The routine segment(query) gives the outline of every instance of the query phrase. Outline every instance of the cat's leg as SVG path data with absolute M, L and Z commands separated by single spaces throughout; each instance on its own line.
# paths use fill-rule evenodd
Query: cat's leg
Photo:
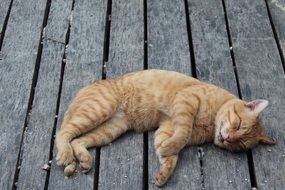
M 176 155 L 188 142 L 191 135 L 194 122 L 194 119 L 199 109 L 200 104 L 200 100 L 199 96 L 190 91 L 190 92 L 186 89 L 176 94 L 175 98 L 172 105 L 171 115 L 172 125 L 174 128 L 174 133 L 170 138 L 165 140 L 162 144 L 158 150 L 162 156 L 167 156 Z
M 80 91 L 69 107 L 65 114 L 61 129 L 57 132 L 55 140 L 58 152 L 56 158 L 58 165 L 62 166 L 66 166 L 73 162 L 75 158 L 74 159 L 72 148 L 69 142 L 74 138 L 91 130 L 97 127 L 112 116 L 116 109 L 118 104 L 116 97 L 116 95 L 111 93 L 111 90 L 106 89 L 102 87 L 101 89 L 97 88 L 90 88 L 89 86 Z
M 158 173 L 156 175 L 155 180 L 155 184 L 158 186 L 162 186 L 167 180 L 173 172 L 177 163 L 178 155 L 166 156 L 161 156 L 159 151 L 156 151 L 157 156 L 158 154 L 160 164 L 160 168 Z M 174 129 L 170 120 L 166 120 L 162 122 L 161 122 L 159 127 L 155 133 L 155 138 L 154 145 L 156 150 L 160 150 L 159 149 L 161 145 L 165 140 L 170 138 L 173 134 L 174 133 Z
M 127 120 L 124 116 L 117 114 L 115 114 L 112 118 L 105 122 L 97 128 L 87 133 L 82 136 L 71 141 L 71 145 L 73 149 L 75 156 L 79 162 L 79 166 L 80 166 L 82 172 L 85 173 L 89 171 L 91 169 L 92 165 L 92 158 L 90 154 L 87 149 L 87 148 L 95 146 L 99 147 L 110 143 L 115 139 L 125 132 L 129 129 Z M 75 170 L 75 165 L 73 162 L 72 164 L 66 167 L 64 171 L 64 174 L 68 176 L 73 174 Z

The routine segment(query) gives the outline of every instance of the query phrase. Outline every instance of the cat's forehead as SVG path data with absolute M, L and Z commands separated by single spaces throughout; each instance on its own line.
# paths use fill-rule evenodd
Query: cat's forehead
M 232 109 L 230 109 L 231 114 L 236 116 L 237 117 L 241 119 L 245 122 L 250 124 L 254 124 L 258 122 L 259 118 L 258 119 L 258 115 L 251 113 L 247 107 L 246 108 L 246 103 L 243 101 L 239 101 L 232 104 Z

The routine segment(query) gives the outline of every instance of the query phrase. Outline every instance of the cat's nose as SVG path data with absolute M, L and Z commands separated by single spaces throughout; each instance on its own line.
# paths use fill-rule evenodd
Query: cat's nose
M 227 135 L 224 139 L 224 141 L 229 142 L 233 142 L 233 137 L 229 135 Z

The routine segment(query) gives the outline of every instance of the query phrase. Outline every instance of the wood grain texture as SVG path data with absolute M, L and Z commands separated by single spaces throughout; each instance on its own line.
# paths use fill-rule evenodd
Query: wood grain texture
M 231 58 L 224 14 L 223 10 L 222 1 L 218 0 L 208 0 L 204 1 L 196 0 L 188 0 L 190 18 L 191 24 L 193 44 L 194 47 L 197 77 L 201 80 L 223 87 L 238 96 L 237 86 L 233 68 L 233 64 Z M 234 154 L 230 152 L 211 145 L 205 145 L 201 147 L 204 154 L 202 159 L 203 161 L 204 183 L 205 189 L 250 189 L 250 179 L 246 154 Z
M 130 71 L 141 70 L 143 69 L 144 48 L 144 36 L 143 29 L 144 25 L 143 20 L 143 0 L 117 0 L 112 3 L 112 13 L 110 40 L 109 61 L 106 63 L 107 67 L 107 72 L 106 74 L 107 78 L 114 77 Z M 105 190 L 118 189 L 142 189 L 143 185 L 143 134 L 139 134 L 127 133 L 127 134 L 114 141 L 111 146 L 101 147 L 99 179 L 99 189 Z
M 2 31 L 4 24 L 9 8 L 10 4 L 12 0 L 1 0 L 0 7 L 0 37 L 2 32 Z
M 75 1 L 71 27 L 70 38 L 68 46 L 66 50 L 66 64 L 64 74 L 61 98 L 58 123 L 57 128 L 59 128 L 61 124 L 64 112 L 66 111 L 67 107 L 78 90 L 87 84 L 93 82 L 102 78 L 103 41 L 104 37 L 105 19 L 107 6 L 107 2 L 104 0 L 94 1 L 92 2 L 88 0 Z M 55 158 L 57 150 L 54 151 L 48 189 L 93 189 L 94 183 L 94 166 L 87 175 L 77 172 L 71 177 L 69 179 L 65 179 L 62 168 L 56 165 Z M 90 151 L 95 161 L 95 148 Z
M 248 1 L 240 0 L 225 1 L 228 12 L 229 23 L 232 35 L 233 47 L 239 78 L 241 90 L 244 99 L 252 99 L 261 98 L 268 99 L 270 103 L 269 107 L 261 114 L 261 125 L 269 136 L 273 137 L 277 141 L 277 145 L 273 146 L 269 146 L 261 145 L 253 149 L 253 157 L 258 189 L 283 189 L 285 185 L 285 167 L 284 163 L 285 157 L 285 133 L 284 129 L 285 123 L 284 118 L 285 96 L 284 98 L 285 80 L 284 73 L 271 27 L 269 21 L 264 1 L 252 0 Z
M 182 1 L 174 0 L 160 1 L 154 0 L 156 1 L 147 1 L 147 11 L 148 19 L 147 17 L 148 27 L 148 60 L 149 64 L 148 67 L 149 69 L 154 68 L 160 69 L 173 70 L 181 72 L 187 74 L 191 74 L 191 68 L 189 48 L 188 42 L 186 21 L 184 4 Z
M 18 182 L 17 185 L 17 189 L 43 189 L 44 187 L 47 175 L 47 171 L 43 170 L 42 168 L 45 164 L 49 164 L 50 146 L 54 124 L 60 79 L 61 67 L 65 45 L 54 41 L 48 40 L 44 38 L 43 50 L 39 72 L 37 85 L 35 90 L 34 101 L 29 120 L 24 136 L 22 148 L 22 159 Z M 72 2 L 68 0 L 53 1 L 50 8 L 50 12 L 45 35 L 48 36 L 57 36 L 59 40 L 64 42 L 68 27 L 58 27 L 61 26 L 68 26 L 69 21 L 69 17 L 71 13 Z
M 285 21 L 284 23 L 285 17 L 285 0 L 267 0 L 271 14 L 274 26 L 275 26 L 276 31 L 280 45 L 282 49 L 283 55 L 285 55 Z
M 2 47 L 2 58 L 0 61 L 0 108 L 1 114 L 0 118 L 1 122 L 1 132 L 0 137 L 1 141 L 0 152 L 0 180 L 1 182 L 0 189 L 11 189 L 14 177 L 21 140 L 26 116 L 32 81 L 36 60 L 38 47 L 40 43 L 40 38 L 46 4 L 46 0 L 32 1 L 34 0 L 15 0 L 12 8 L 10 17 Z
M 49 14 L 47 26 L 45 27 L 43 37 L 44 40 L 51 41 L 64 44 L 66 39 L 66 33 L 69 26 L 69 23 L 72 22 L 72 3 L 74 3 L 70 0 L 52 0 L 50 10 L 50 14 Z
M 148 1 L 147 6 L 148 42 L 148 68 L 152 68 L 178 71 L 190 75 L 191 71 L 190 53 L 188 44 L 187 31 L 184 2 L 180 1 L 166 0 L 168 1 Z M 197 147 L 190 147 L 182 151 L 178 160 L 177 167 L 168 181 L 163 187 L 163 189 L 189 189 L 189 187 L 196 189 L 201 189 L 202 182 Z M 154 144 L 154 135 L 151 131 L 149 134 L 149 156 L 148 160 L 149 178 L 149 189 L 158 189 L 152 182 L 156 173 L 159 169 L 158 157 L 155 155 Z

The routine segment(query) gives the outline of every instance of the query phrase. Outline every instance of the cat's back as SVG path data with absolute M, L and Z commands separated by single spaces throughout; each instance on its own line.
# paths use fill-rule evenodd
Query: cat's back
M 137 88 L 144 88 L 154 90 L 156 90 L 168 88 L 179 88 L 186 85 L 197 84 L 201 83 L 200 81 L 184 74 L 173 71 L 160 70 L 154 69 L 150 69 L 152 70 L 136 71 L 138 72 L 129 73 L 125 75 L 124 74 L 122 78 L 126 83 L 130 84 L 132 84 Z

